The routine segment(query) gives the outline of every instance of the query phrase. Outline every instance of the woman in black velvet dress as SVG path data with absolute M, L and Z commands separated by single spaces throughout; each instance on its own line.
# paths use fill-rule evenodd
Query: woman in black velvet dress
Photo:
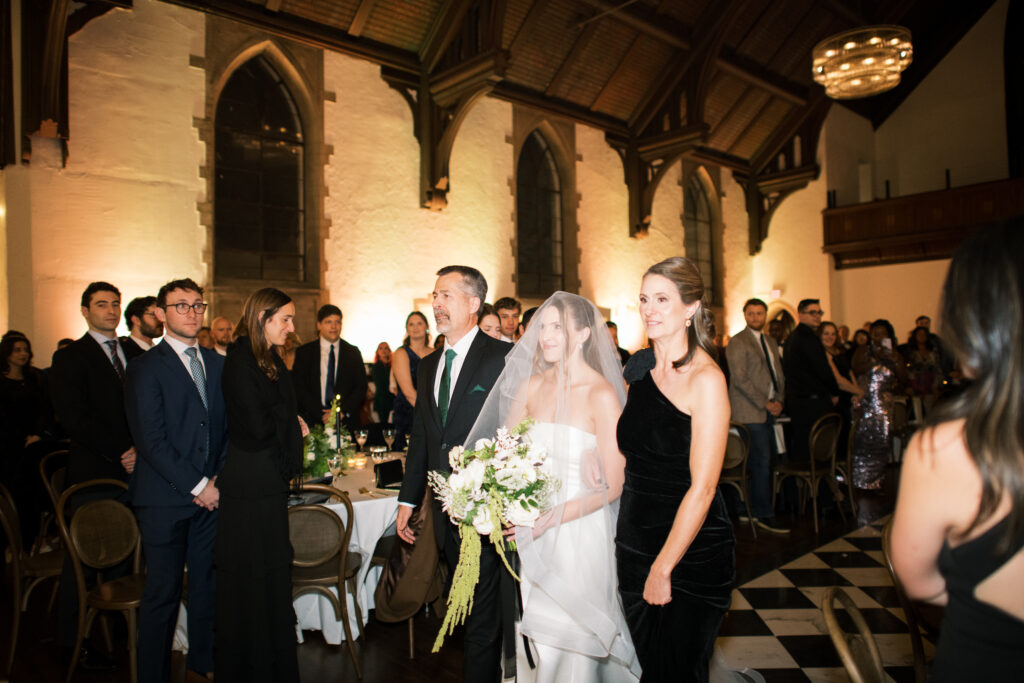
M 220 491 L 218 530 L 216 546 L 217 596 L 215 643 L 215 679 L 222 681 L 263 681 L 286 682 L 299 680 L 294 610 L 292 606 L 291 565 L 293 553 L 289 538 L 287 503 L 290 479 L 301 470 L 302 437 L 294 390 L 287 368 L 274 350 L 293 329 L 294 303 L 281 291 L 270 288 L 257 291 L 246 301 L 243 317 L 235 331 L 237 341 L 229 348 L 222 383 L 227 412 L 229 440 L 225 464 L 216 484 Z
M 713 343 L 708 334 L 710 318 L 701 302 L 705 290 L 695 263 L 676 256 L 651 267 L 644 276 L 640 296 L 640 312 L 654 350 L 655 366 L 632 384 L 617 429 L 618 446 L 626 458 L 625 481 L 617 525 L 616 552 L 620 594 L 645 681 L 707 681 L 715 639 L 729 603 L 734 576 L 734 535 L 724 502 L 717 488 L 728 435 L 730 410 L 725 379 L 709 350 Z

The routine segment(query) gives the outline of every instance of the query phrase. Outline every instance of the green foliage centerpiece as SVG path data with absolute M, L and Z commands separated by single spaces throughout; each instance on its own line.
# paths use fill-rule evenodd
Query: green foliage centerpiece
M 340 420 L 340 395 L 336 395 L 331 405 L 331 413 L 334 418 L 331 425 L 318 424 L 309 429 L 309 433 L 304 439 L 304 450 L 305 454 L 303 472 L 305 476 L 311 479 L 323 478 L 330 470 L 330 462 L 332 458 L 339 457 L 343 464 L 343 469 L 354 455 L 355 449 L 349 433 Z

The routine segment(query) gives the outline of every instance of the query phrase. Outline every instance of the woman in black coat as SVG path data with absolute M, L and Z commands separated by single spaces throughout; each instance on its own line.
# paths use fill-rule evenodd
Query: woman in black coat
M 290 481 L 301 469 L 302 437 L 293 385 L 286 366 L 274 350 L 293 330 L 294 305 L 288 296 L 272 287 L 255 292 L 245 303 L 243 317 L 235 332 L 237 341 L 229 350 L 224 369 L 223 390 L 226 405 L 229 439 L 225 465 L 216 482 L 220 492 L 216 553 L 217 575 L 217 604 L 215 642 L 215 679 L 225 681 L 299 681 L 294 614 L 292 605 L 291 564 L 293 553 L 289 538 L 287 507 Z

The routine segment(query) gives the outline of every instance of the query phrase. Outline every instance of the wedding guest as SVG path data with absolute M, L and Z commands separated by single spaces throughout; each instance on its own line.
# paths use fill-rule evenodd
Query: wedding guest
M 519 321 L 522 311 L 522 306 L 520 302 L 514 298 L 510 297 L 502 297 L 497 300 L 493 307 L 495 312 L 500 319 L 501 331 L 500 337 L 503 341 L 512 342 L 516 337 L 519 325 Z
M 841 426 L 837 443 L 838 458 L 844 458 L 849 446 L 849 436 L 852 416 L 851 411 L 853 401 L 855 397 L 859 399 L 863 392 L 857 383 L 851 368 L 852 355 L 841 344 L 838 329 L 834 323 L 824 320 L 818 328 L 818 335 L 826 351 L 826 358 L 835 377 L 839 388 L 839 398 L 835 409 L 841 417 Z
M 207 326 L 202 326 L 198 332 L 197 340 L 200 346 L 212 350 L 214 347 L 214 343 L 210 328 Z
M 392 350 L 387 342 L 381 342 L 376 351 L 374 361 L 370 369 L 371 379 L 374 387 L 373 411 L 378 417 L 380 423 L 390 423 L 392 408 L 395 397 L 389 389 L 392 360 Z
M 226 356 L 228 347 L 232 340 L 232 334 L 234 326 L 231 321 L 222 316 L 217 316 L 211 323 L 210 329 L 214 342 L 214 350 L 222 356 Z
M 128 361 L 142 353 L 136 346 L 120 345 L 115 331 L 121 319 L 121 294 L 113 284 L 93 281 L 82 293 L 80 311 L 88 327 L 86 334 L 54 354 L 49 376 L 51 398 L 57 419 L 70 440 L 66 480 L 66 486 L 98 478 L 113 478 L 128 482 L 135 465 L 136 454 L 124 409 L 123 379 Z M 69 558 L 65 563 L 60 585 L 58 617 L 58 642 L 65 658 L 72 659 L 78 622 L 78 601 L 75 575 Z M 99 498 L 115 498 L 128 504 L 127 494 L 119 488 L 101 489 L 93 488 L 73 498 L 69 503 L 72 511 L 85 502 Z M 96 653 L 86 650 L 79 653 L 79 666 L 86 670 L 108 669 L 113 665 Z M 131 563 L 125 562 L 104 572 L 105 580 L 129 573 Z M 87 588 L 95 582 L 95 571 L 85 567 Z
M 224 366 L 223 388 L 229 437 L 226 461 L 216 483 L 220 492 L 219 515 L 215 552 L 217 592 L 216 617 L 215 681 L 299 681 L 294 611 L 292 606 L 291 565 L 293 551 L 289 538 L 287 507 L 289 481 L 301 471 L 302 431 L 291 375 L 272 347 L 284 344 L 288 333 L 294 331 L 294 305 L 288 294 L 266 287 L 249 296 Z
M 163 335 L 163 326 L 156 315 L 157 299 L 152 296 L 134 298 L 125 309 L 124 319 L 129 331 L 129 335 L 120 339 L 122 345 L 136 345 L 142 353 L 152 348 L 154 344 L 154 339 Z
M 75 341 L 70 338 L 61 338 L 57 343 L 57 351 L 73 343 Z
M 360 349 L 341 338 L 342 328 L 342 311 L 336 306 L 327 303 L 319 309 L 317 315 L 318 338 L 302 346 L 296 351 L 294 368 L 292 372 L 300 413 L 307 424 L 325 424 L 333 418 L 329 407 L 336 396 L 340 396 L 340 405 L 343 424 L 352 433 L 360 428 L 360 410 L 366 396 L 368 380 Z
M 768 327 L 768 335 L 777 341 L 776 342 L 780 350 L 780 355 L 784 355 L 784 345 L 788 335 L 783 321 L 775 319 L 769 322 Z
M 733 337 L 726 349 L 728 364 L 732 369 L 732 376 L 728 391 L 731 409 L 731 419 L 745 425 L 750 435 L 748 466 L 750 478 L 748 509 L 758 527 L 772 533 L 785 534 L 791 531 L 776 519 L 772 501 L 773 474 L 772 461 L 777 452 L 774 433 L 774 419 L 782 414 L 785 379 L 776 341 L 764 333 L 767 307 L 762 300 L 754 298 L 744 303 L 743 312 L 747 326 Z
M 1024 228 L 1017 222 L 979 230 L 954 255 L 944 284 L 942 310 L 944 336 L 971 382 L 960 394 L 938 405 L 928 420 L 928 426 L 911 440 L 904 458 L 891 538 L 892 563 L 908 596 L 945 607 L 930 678 L 937 683 L 1017 680 L 1024 667 L 1024 607 L 1021 588 L 1024 583 L 1024 440 L 1021 397 L 1024 393 L 1024 264 Z
M 806 462 L 809 458 L 809 437 L 812 426 L 821 416 L 834 411 L 838 401 L 839 389 L 836 379 L 816 333 L 824 313 L 818 299 L 804 299 L 798 303 L 798 315 L 799 323 L 785 342 L 783 357 L 783 370 L 787 380 L 786 399 L 786 412 L 791 417 L 792 437 L 789 459 L 795 462 Z
M 844 324 L 845 325 L 839 325 L 837 329 L 839 338 L 839 344 L 843 349 L 848 350 L 851 344 L 850 335 L 850 330 L 848 326 Z
M 729 430 L 730 408 L 725 379 L 715 359 L 710 330 L 710 316 L 703 304 L 704 287 L 698 267 L 687 258 L 673 257 L 652 266 L 643 277 L 639 300 L 641 317 L 654 348 L 655 367 L 631 385 L 617 431 L 619 448 L 627 460 L 617 528 L 616 551 L 620 594 L 645 681 L 707 681 L 715 639 L 730 601 L 734 572 L 733 529 L 718 484 Z
M 392 354 L 392 373 L 395 385 L 393 411 L 395 433 L 394 450 L 401 450 L 405 448 L 408 436 L 411 431 L 413 419 L 413 411 L 417 398 L 418 365 L 421 359 L 431 352 L 429 324 L 425 315 L 417 311 L 413 311 L 406 318 L 406 336 L 401 347 Z
M 486 303 L 482 305 L 479 315 L 479 321 L 478 325 L 483 332 L 489 336 L 496 339 L 502 339 L 501 322 L 493 307 Z
M 284 346 L 276 347 L 276 350 L 284 362 L 286 367 L 292 371 L 295 361 L 296 350 L 302 345 L 301 338 L 293 331 L 287 335 Z
M 919 326 L 912 333 L 910 343 L 906 346 L 904 358 L 908 366 L 909 379 L 914 395 L 920 397 L 925 413 L 931 410 L 937 398 L 944 376 L 942 368 L 942 355 L 927 327 Z
M 859 346 L 864 346 L 870 342 L 870 337 L 867 331 L 863 329 L 859 329 L 855 331 L 849 350 L 852 358 L 852 355 Z
M 433 347 L 435 350 L 444 346 L 445 340 L 445 334 L 439 334 L 434 341 Z
M 854 412 L 857 425 L 853 438 L 853 451 L 851 479 L 855 487 L 861 489 L 878 489 L 882 487 L 886 466 L 892 451 L 893 428 L 893 400 L 896 394 L 905 394 L 908 378 L 904 361 L 895 349 L 896 341 L 892 326 L 886 319 L 880 319 L 872 323 L 869 333 L 872 340 L 869 344 L 858 348 L 853 358 L 852 367 L 863 393 Z
M 414 424 L 399 501 L 396 525 L 398 535 L 408 543 L 415 543 L 415 537 L 408 525 L 414 506 L 422 504 L 427 485 L 427 470 L 449 470 L 448 451 L 451 446 L 464 444 L 486 398 L 502 369 L 510 345 L 482 334 L 477 326 L 477 313 L 486 296 L 487 282 L 475 267 L 449 266 L 439 270 L 433 293 L 433 309 L 437 329 L 446 336 L 443 350 L 436 351 L 423 360 L 418 379 Z M 514 595 L 515 587 L 488 539 L 482 539 L 484 545 L 478 561 L 479 580 L 474 590 L 472 610 L 466 618 L 464 648 L 464 680 L 496 683 L 501 680 L 502 634 L 511 634 L 513 616 L 501 597 Z M 458 531 L 435 500 L 434 515 L 435 541 L 453 573 L 458 562 L 461 544 Z
M 125 385 L 125 408 L 138 453 L 131 492 L 146 560 L 146 581 L 138 614 L 138 681 L 168 682 L 170 678 L 170 656 L 181 599 L 183 569 L 188 569 L 188 670 L 202 676 L 212 675 L 214 668 L 214 631 L 215 593 L 213 551 L 217 528 L 217 475 L 223 465 L 226 445 L 225 405 L 220 385 L 225 361 L 218 353 L 198 345 L 197 337 L 207 305 L 203 300 L 203 289 L 190 278 L 168 282 L 160 290 L 155 301 L 156 318 L 167 330 L 161 343 L 129 364 Z
M 626 350 L 619 346 L 617 324 L 612 321 L 606 321 L 606 327 L 611 337 L 620 359 L 621 364 L 625 366 L 629 359 L 631 354 Z
M 39 520 L 46 494 L 38 474 L 38 460 L 53 448 L 52 435 L 52 416 L 47 395 L 44 374 L 32 365 L 33 355 L 30 340 L 17 334 L 7 334 L 0 342 L 0 455 L 0 481 L 11 493 L 18 511 L 24 550 L 30 549 L 38 531 Z
M 522 319 L 517 329 L 517 339 L 522 336 L 525 332 L 538 309 L 538 307 L 532 307 L 522 314 Z

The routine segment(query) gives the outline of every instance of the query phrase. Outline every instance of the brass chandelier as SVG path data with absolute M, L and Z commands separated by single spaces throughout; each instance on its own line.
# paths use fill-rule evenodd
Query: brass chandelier
M 899 84 L 901 72 L 912 62 L 911 32 L 904 27 L 892 25 L 879 25 L 858 28 L 831 36 L 817 44 L 813 50 L 813 74 L 815 81 L 823 85 L 828 96 L 834 99 L 852 99 L 870 96 L 892 89 Z

